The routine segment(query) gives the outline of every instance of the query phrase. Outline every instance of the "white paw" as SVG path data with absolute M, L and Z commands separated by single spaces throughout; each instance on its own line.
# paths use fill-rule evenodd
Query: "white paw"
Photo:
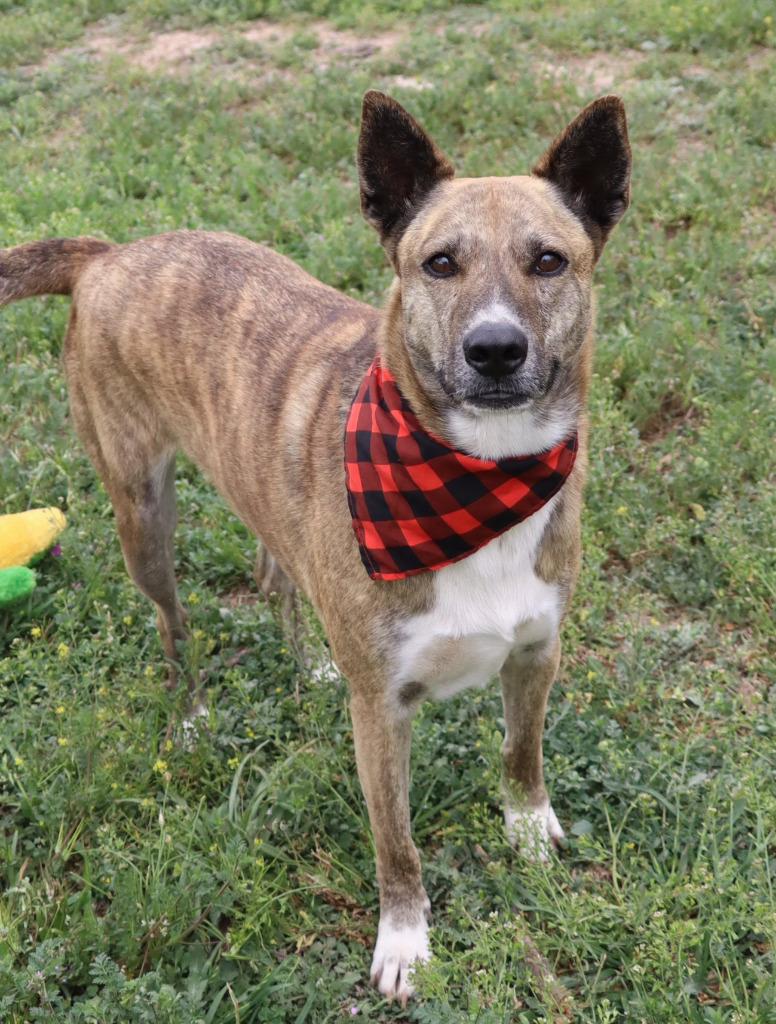
M 310 659 L 312 667 L 309 669 L 310 677 L 317 682 L 330 683 L 337 685 L 343 684 L 344 680 L 342 675 L 337 668 L 332 659 L 327 653 L 322 656 L 314 655 L 310 651 Z
M 181 748 L 187 752 L 193 751 L 200 728 L 206 727 L 209 714 L 208 708 L 199 701 L 182 720 L 179 733 L 179 741 Z
M 564 838 L 564 833 L 550 804 L 547 802 L 538 808 L 530 809 L 514 809 L 509 803 L 505 804 L 504 813 L 507 835 L 511 844 L 518 848 L 527 859 L 545 861 L 549 859 L 554 844 Z
M 419 922 L 413 926 L 395 927 L 389 915 L 380 917 L 377 939 L 371 969 L 371 982 L 381 994 L 389 998 L 398 998 L 404 1007 L 415 991 L 412 984 L 413 966 L 417 961 L 426 962 L 431 956 L 428 941 L 428 926 L 425 913 L 421 913 Z

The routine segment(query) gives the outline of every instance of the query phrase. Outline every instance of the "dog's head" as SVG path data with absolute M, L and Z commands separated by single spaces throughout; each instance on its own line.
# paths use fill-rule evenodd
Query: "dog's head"
M 629 203 L 630 154 L 623 103 L 617 96 L 606 96 L 592 103 L 556 138 L 529 176 L 454 179 L 451 165 L 414 118 L 388 96 L 371 90 L 364 96 L 358 158 L 362 211 L 377 230 L 397 274 L 404 345 L 411 369 L 451 439 L 471 449 L 492 447 L 491 457 L 520 453 L 499 449 L 553 443 L 579 412 L 579 355 L 592 324 L 591 276 L 609 234 Z M 525 437 L 517 441 L 512 425 L 520 427 Z

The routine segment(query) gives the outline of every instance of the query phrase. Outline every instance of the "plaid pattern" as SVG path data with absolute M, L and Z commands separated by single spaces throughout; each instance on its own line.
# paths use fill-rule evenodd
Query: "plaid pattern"
M 543 454 L 494 461 L 476 458 L 456 450 L 426 431 L 398 389 L 394 379 L 377 356 L 364 376 L 349 411 L 345 431 L 345 465 L 349 507 L 363 563 L 372 579 L 392 580 L 443 567 L 465 557 L 540 509 L 562 487 L 574 464 L 578 444 L 577 433 Z

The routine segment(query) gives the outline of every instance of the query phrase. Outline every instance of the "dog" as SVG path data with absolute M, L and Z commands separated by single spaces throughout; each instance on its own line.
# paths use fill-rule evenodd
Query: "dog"
M 628 207 L 631 158 L 623 103 L 614 95 L 594 100 L 552 143 L 528 176 L 455 179 L 452 166 L 416 120 L 392 98 L 373 90 L 364 95 L 357 159 L 362 211 L 376 230 L 396 274 L 381 312 L 320 283 L 283 256 L 231 233 L 177 231 L 118 245 L 88 237 L 28 242 L 0 252 L 0 303 L 47 293 L 73 295 L 63 352 L 73 424 L 109 495 L 128 573 L 155 605 L 165 657 L 176 666 L 188 634 L 173 571 L 174 457 L 179 448 L 203 469 L 237 515 L 260 539 L 255 575 L 264 593 L 292 597 L 297 588 L 309 596 L 326 630 L 333 659 L 348 681 L 357 766 L 374 836 L 381 909 L 370 977 L 381 993 L 404 1003 L 413 992 L 413 967 L 429 958 L 428 901 L 410 831 L 409 764 L 412 715 L 422 700 L 445 697 L 500 674 L 506 726 L 502 749 L 504 813 L 508 837 L 529 857 L 545 858 L 564 833 L 549 802 L 541 768 L 545 704 L 560 661 L 559 629 L 576 581 L 580 558 L 580 512 L 588 428 L 586 405 L 592 350 L 592 273 L 610 232 Z M 493 495 L 507 495 L 494 512 Z M 188 679 L 192 708 L 197 687 Z

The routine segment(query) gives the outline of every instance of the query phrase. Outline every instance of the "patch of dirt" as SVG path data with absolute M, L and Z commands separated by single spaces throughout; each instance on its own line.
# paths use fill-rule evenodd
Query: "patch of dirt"
M 710 142 L 705 138 L 695 134 L 678 137 L 675 151 L 671 155 L 669 159 L 669 163 L 673 164 L 684 161 L 691 157 L 696 157 L 705 153 L 711 148 Z
M 229 591 L 219 595 L 219 601 L 222 606 L 230 608 L 234 608 L 238 606 L 251 605 L 258 604 L 261 600 L 261 596 L 257 590 L 246 584 L 242 584 Z
M 770 67 L 773 60 L 773 51 L 770 47 L 761 46 L 752 50 L 745 56 L 744 61 L 746 67 L 758 70 L 764 67 Z
M 194 53 L 212 46 L 219 38 L 216 32 L 209 31 L 182 30 L 161 33 L 151 36 L 148 41 L 141 43 L 134 41 L 123 41 L 119 38 L 107 35 L 92 36 L 88 42 L 89 49 L 101 56 L 116 53 L 126 56 L 130 64 L 149 70 L 180 63 L 190 58 Z
M 573 868 L 571 877 L 575 879 L 581 878 L 584 888 L 598 890 L 611 884 L 613 879 L 611 870 L 604 865 L 592 862 L 580 868 Z
M 763 695 L 767 692 L 768 688 L 767 684 L 764 679 L 757 676 L 740 679 L 735 688 L 738 695 L 741 699 L 742 705 L 747 714 L 756 714 L 762 710 L 762 703 Z
M 692 214 L 687 214 L 672 221 L 663 224 L 663 229 L 667 238 L 673 238 L 681 231 L 689 231 L 692 225 Z
M 747 240 L 751 250 L 761 251 L 772 245 L 776 244 L 776 202 L 772 200 L 767 200 L 761 205 L 745 212 L 741 228 L 741 237 Z
M 420 91 L 434 88 L 434 84 L 422 79 L 418 79 L 402 75 L 396 75 L 393 80 L 393 86 L 402 88 L 413 89 Z
M 86 47 L 100 58 L 113 53 L 123 55 L 131 65 L 152 71 L 163 69 L 173 72 L 190 60 L 200 51 L 212 47 L 228 38 L 216 30 L 179 30 L 153 34 L 144 40 L 100 34 L 87 37 Z M 406 36 L 406 31 L 390 30 L 359 36 L 350 31 L 334 29 L 326 21 L 316 21 L 305 27 L 305 35 L 314 36 L 316 41 L 307 52 L 310 64 L 322 71 L 332 64 L 358 60 L 393 51 Z M 274 50 L 287 43 L 299 30 L 297 26 L 258 20 L 240 34 L 244 40 L 266 46 L 270 59 Z M 416 88 L 429 87 L 427 83 L 417 83 Z
M 650 415 L 639 433 L 642 441 L 646 443 L 651 443 L 665 439 L 671 431 L 675 430 L 681 425 L 689 422 L 698 415 L 698 410 L 693 404 L 688 405 L 684 399 L 674 391 L 670 391 L 661 396 L 660 405 Z
M 699 63 L 690 63 L 684 66 L 677 72 L 681 77 L 694 78 L 696 79 L 709 77 L 710 73 L 709 69 L 705 66 Z
M 278 45 L 288 40 L 293 35 L 295 30 L 292 26 L 278 24 L 266 21 L 257 21 L 247 30 L 241 33 L 244 39 L 251 42 L 257 42 L 264 45 Z
M 557 78 L 570 78 L 577 86 L 592 85 L 594 92 L 601 94 L 611 91 L 625 90 L 637 81 L 634 75 L 635 68 L 645 60 L 644 52 L 632 49 L 625 49 L 615 54 L 604 51 L 598 51 L 582 56 L 567 56 L 557 63 L 547 62 L 539 66 L 547 75 Z

